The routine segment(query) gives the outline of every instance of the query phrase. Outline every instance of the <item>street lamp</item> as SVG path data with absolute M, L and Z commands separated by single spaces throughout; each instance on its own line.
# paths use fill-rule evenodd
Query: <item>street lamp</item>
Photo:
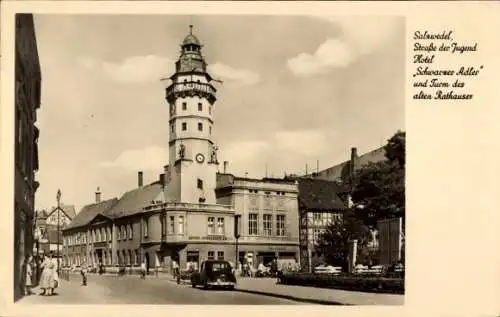
M 239 263 L 238 244 L 238 240 L 240 236 L 240 223 L 241 215 L 235 215 L 234 222 L 234 227 L 235 247 L 235 271 L 239 269 Z

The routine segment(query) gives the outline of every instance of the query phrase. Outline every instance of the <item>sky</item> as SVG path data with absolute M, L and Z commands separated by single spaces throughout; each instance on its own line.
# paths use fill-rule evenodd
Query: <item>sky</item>
M 36 195 L 36 209 L 47 209 L 56 204 L 56 194 L 59 187 L 62 192 L 62 203 L 75 205 L 77 210 L 94 201 L 95 191 L 99 186 L 103 199 L 118 197 L 137 186 L 137 171 L 143 171 L 145 184 L 156 180 L 168 161 L 168 105 L 164 98 L 167 82 L 159 80 L 171 75 L 180 50 L 179 45 L 189 31 L 189 24 L 194 24 L 193 33 L 204 43 L 203 52 L 213 77 L 222 80 L 222 84 L 215 83 L 218 93 L 214 111 L 214 137 L 219 148 L 218 161 L 229 161 L 228 173 L 256 178 L 267 176 L 282 177 L 286 173 L 304 174 L 306 166 L 322 170 L 349 159 L 350 147 L 357 147 L 360 154 L 381 146 L 399 129 L 404 130 L 405 33 L 403 17 L 228 16 L 134 15 L 35 15 L 35 26 L 42 73 L 42 103 L 38 115 L 40 168 L 37 175 L 40 186 Z

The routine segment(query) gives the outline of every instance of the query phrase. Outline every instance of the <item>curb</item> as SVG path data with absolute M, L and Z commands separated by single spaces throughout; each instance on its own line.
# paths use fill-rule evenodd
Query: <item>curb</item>
M 313 299 L 303 298 L 290 295 L 286 295 L 267 292 L 262 291 L 258 291 L 245 289 L 241 289 L 235 288 L 235 291 L 252 294 L 262 295 L 266 296 L 279 298 L 291 300 L 299 302 L 324 305 L 338 305 L 349 306 L 352 304 L 346 304 L 338 302 L 325 300 Z

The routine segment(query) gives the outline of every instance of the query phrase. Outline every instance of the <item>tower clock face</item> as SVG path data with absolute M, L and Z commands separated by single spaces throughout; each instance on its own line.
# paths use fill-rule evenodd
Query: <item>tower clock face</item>
M 204 155 L 200 153 L 198 153 L 195 158 L 198 163 L 203 163 L 205 158 L 204 159 Z

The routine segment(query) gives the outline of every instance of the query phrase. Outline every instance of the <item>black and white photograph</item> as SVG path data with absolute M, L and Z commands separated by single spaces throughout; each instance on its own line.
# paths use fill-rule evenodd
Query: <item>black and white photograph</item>
M 333 10 L 330 15 L 89 14 L 19 13 L 15 16 L 15 165 L 13 299 L 21 305 L 90 304 L 225 305 L 405 305 L 405 166 L 406 156 L 405 97 L 406 33 L 404 16 L 336 16 Z

